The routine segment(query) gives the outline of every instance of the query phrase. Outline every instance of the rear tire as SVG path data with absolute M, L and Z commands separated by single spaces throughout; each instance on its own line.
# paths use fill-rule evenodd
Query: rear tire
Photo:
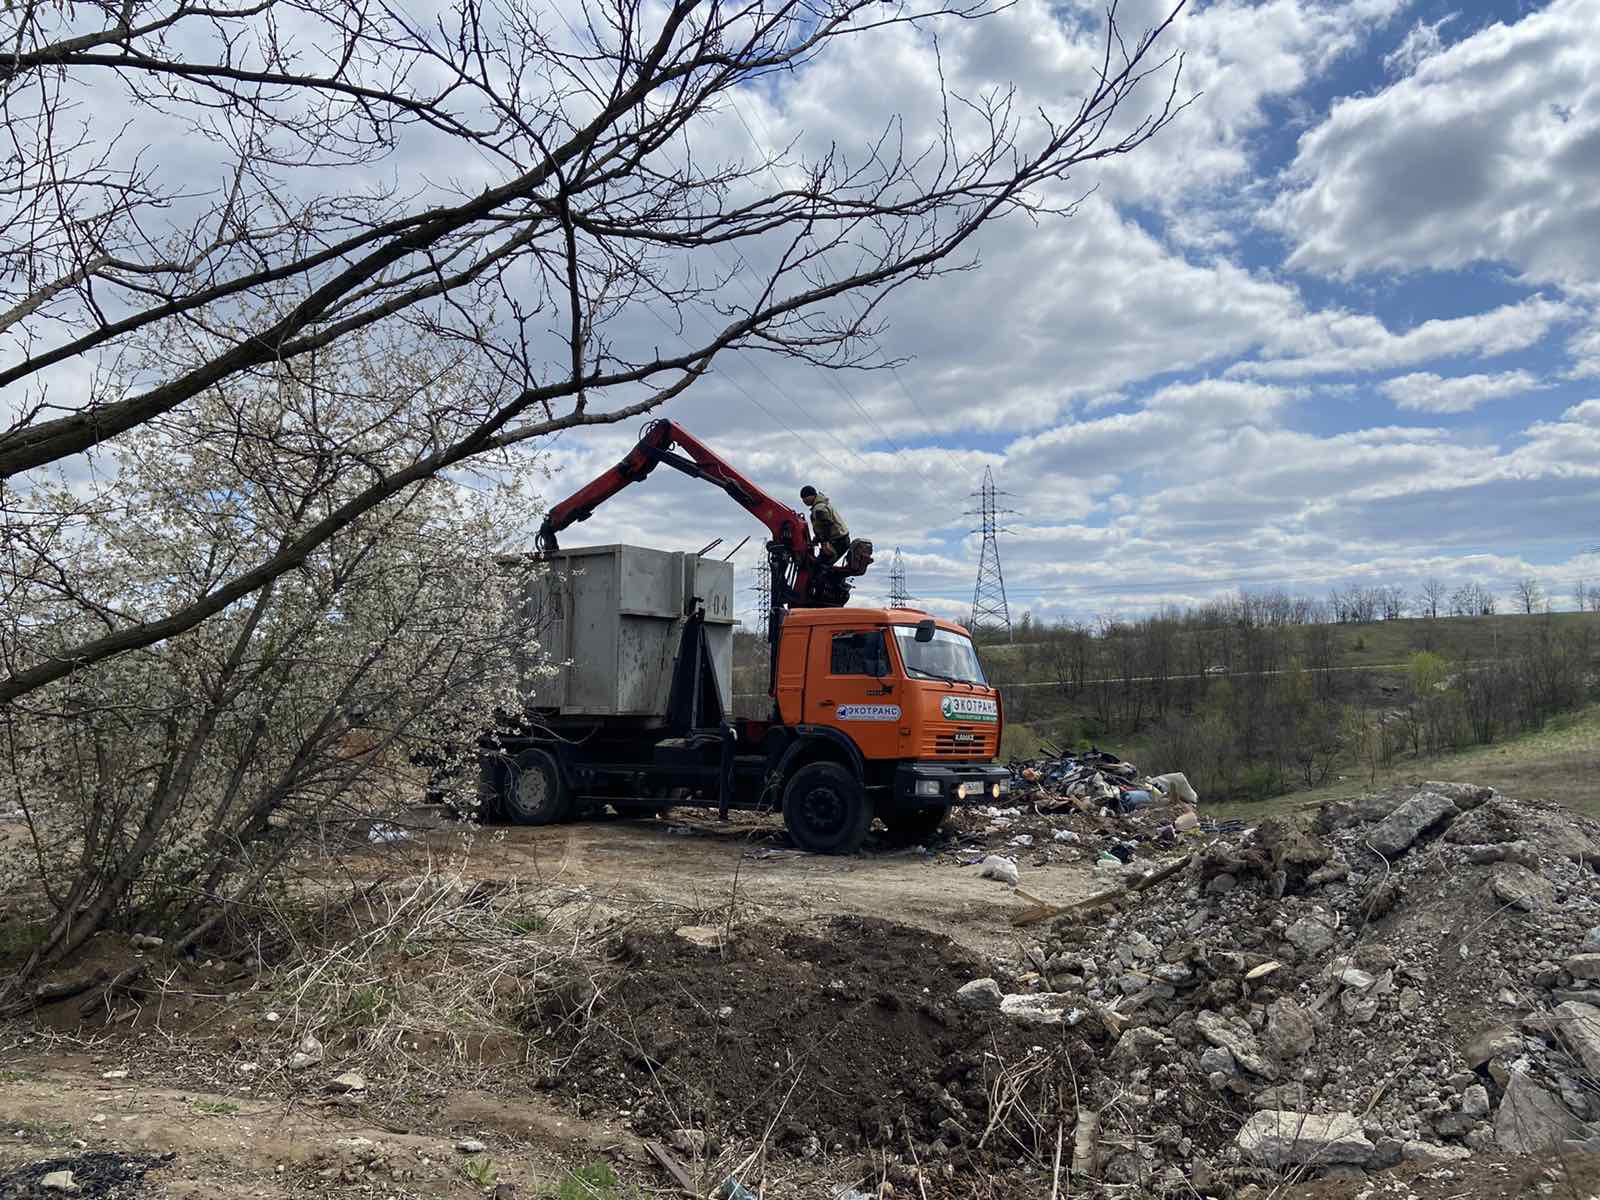
M 784 792 L 783 809 L 785 824 L 792 838 L 800 848 L 815 853 L 848 854 L 860 849 L 871 823 L 872 811 L 860 782 L 845 768 L 832 762 L 818 762 L 802 767 L 793 775 Z
M 545 751 L 537 749 L 524 750 L 509 766 L 501 799 L 501 810 L 506 819 L 515 824 L 539 826 L 553 824 L 564 820 L 572 810 L 572 797 L 562 780 L 555 759 Z
M 880 810 L 878 815 L 893 836 L 901 840 L 918 840 L 926 838 L 937 832 L 949 815 L 950 806 L 935 806 L 924 808 L 888 808 Z

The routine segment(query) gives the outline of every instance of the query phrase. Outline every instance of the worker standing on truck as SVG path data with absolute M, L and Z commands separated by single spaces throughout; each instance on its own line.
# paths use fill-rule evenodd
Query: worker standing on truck
M 826 495 L 820 493 L 810 484 L 801 489 L 801 499 L 810 511 L 813 544 L 817 547 L 816 552 L 818 562 L 823 565 L 831 565 L 846 554 L 850 545 L 850 533 L 847 525 L 839 515 Z

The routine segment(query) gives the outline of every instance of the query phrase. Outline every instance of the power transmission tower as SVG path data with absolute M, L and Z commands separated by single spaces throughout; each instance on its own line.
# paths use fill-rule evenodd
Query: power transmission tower
M 998 498 L 1009 494 L 997 490 L 991 469 L 986 467 L 984 478 L 979 490 L 970 495 L 979 501 L 977 508 L 967 510 L 966 515 L 980 516 L 981 526 L 971 532 L 982 532 L 983 542 L 975 587 L 970 630 L 975 634 L 984 627 L 1004 627 L 1008 640 L 1012 639 L 1012 628 L 997 541 L 998 533 L 1010 532 L 998 524 L 998 517 L 1014 515 L 1016 510 L 999 507 Z
M 757 609 L 763 628 L 771 608 L 771 575 L 769 562 L 762 560 L 756 567 L 753 589 L 757 595 Z
M 889 605 L 893 608 L 908 608 L 912 598 L 908 589 L 905 565 L 899 548 L 897 546 L 890 570 L 889 593 Z

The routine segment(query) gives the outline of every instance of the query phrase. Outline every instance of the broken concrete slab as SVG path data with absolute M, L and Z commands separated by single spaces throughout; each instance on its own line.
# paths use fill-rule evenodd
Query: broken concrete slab
M 1053 1026 L 1076 1025 L 1087 1014 L 1081 996 L 1065 993 L 1006 994 L 1002 999 L 998 1008 L 1001 1015 L 1022 1024 Z
M 1491 885 L 1494 895 L 1505 904 L 1526 912 L 1541 911 L 1554 905 L 1554 886 L 1548 879 L 1520 864 L 1512 862 L 1502 862 L 1494 868 Z
M 1497 796 L 1496 790 L 1489 786 L 1460 782 L 1428 780 L 1421 783 L 1421 789 L 1443 795 L 1450 799 L 1464 812 L 1475 809 Z
M 1276 1080 L 1279 1074 L 1278 1069 L 1262 1051 L 1248 1024 L 1230 1020 L 1213 1011 L 1203 1011 L 1196 1017 L 1196 1029 L 1211 1045 L 1226 1049 L 1231 1053 L 1237 1064 L 1245 1070 L 1269 1080 Z
M 1460 814 L 1459 808 L 1449 797 L 1437 792 L 1423 791 L 1412 797 L 1384 818 L 1372 832 L 1368 840 L 1372 848 L 1389 860 L 1398 857 L 1427 832 L 1443 827 Z
M 1558 1005 L 1552 1014 L 1554 1030 L 1560 1040 L 1591 1075 L 1600 1075 L 1600 1009 L 1585 1003 L 1568 1001 Z
M 1556 1148 L 1566 1139 L 1580 1135 L 1580 1124 L 1556 1095 L 1535 1081 L 1526 1072 L 1512 1072 L 1496 1117 L 1494 1131 L 1496 1143 L 1503 1151 L 1516 1154 L 1542 1154 Z
M 1236 1137 L 1236 1146 L 1246 1160 L 1273 1168 L 1304 1165 L 1328 1166 L 1338 1164 L 1364 1166 L 1372 1160 L 1375 1148 L 1365 1135 L 1361 1122 L 1351 1113 L 1311 1114 L 1279 1110 L 1269 1110 L 1253 1114 Z

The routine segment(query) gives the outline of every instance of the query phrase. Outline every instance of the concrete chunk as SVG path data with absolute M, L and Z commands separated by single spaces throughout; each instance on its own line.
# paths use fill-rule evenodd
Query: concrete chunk
M 1401 805 L 1380 822 L 1368 839 L 1371 846 L 1386 858 L 1392 859 L 1402 854 L 1428 830 L 1446 824 L 1460 814 L 1460 810 L 1450 798 L 1438 792 L 1422 791 Z
M 1503 1151 L 1515 1154 L 1542 1154 L 1556 1148 L 1568 1138 L 1578 1136 L 1579 1124 L 1557 1097 L 1521 1071 L 1511 1073 L 1496 1119 L 1494 1130 L 1496 1143 Z
M 1600 1075 L 1600 1009 L 1585 1003 L 1570 1001 L 1559 1004 L 1553 1014 L 1555 1030 L 1561 1041 L 1591 1075 Z
M 1004 996 L 996 980 L 992 978 L 982 978 L 973 980 L 959 988 L 955 994 L 957 1002 L 964 1007 L 985 1010 L 1000 1010 Z
M 1309 1114 L 1280 1110 L 1270 1110 L 1254 1114 L 1239 1132 L 1236 1143 L 1244 1159 L 1273 1168 L 1301 1165 L 1327 1166 L 1337 1164 L 1364 1166 L 1372 1160 L 1375 1148 L 1365 1135 L 1360 1121 L 1351 1113 Z
M 1231 1022 L 1216 1012 L 1204 1011 L 1196 1019 L 1196 1029 L 1211 1045 L 1228 1050 L 1239 1066 L 1245 1070 L 1269 1080 L 1278 1079 L 1278 1069 L 1262 1051 L 1249 1026 Z
M 1525 912 L 1535 912 L 1551 907 L 1554 903 L 1554 888 L 1551 882 L 1540 874 L 1514 862 L 1502 862 L 1494 869 L 1491 884 L 1495 896 L 1506 904 Z
M 1023 1024 L 1052 1026 L 1063 1025 L 1076 1025 L 1086 1014 L 1083 1009 L 1074 1006 L 1081 1003 L 1081 997 L 1066 993 L 1008 994 L 1001 999 L 999 1010 L 1003 1016 Z

